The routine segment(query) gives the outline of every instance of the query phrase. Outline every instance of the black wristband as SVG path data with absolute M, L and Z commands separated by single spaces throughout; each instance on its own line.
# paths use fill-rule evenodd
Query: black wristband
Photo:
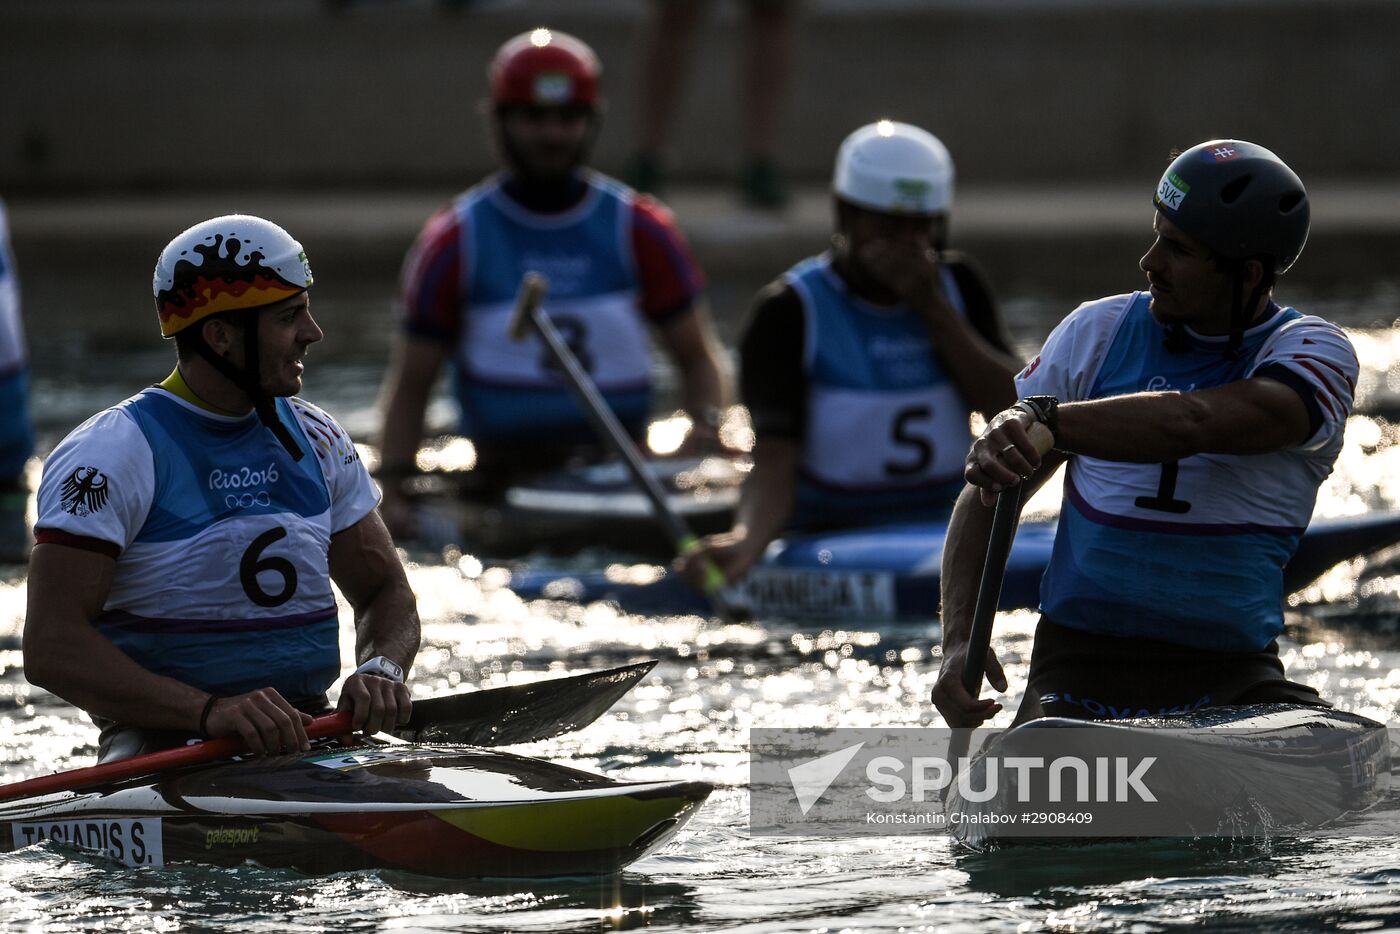
M 201 738 L 209 739 L 210 737 L 207 731 L 207 725 L 208 719 L 216 702 L 223 699 L 219 696 L 211 694 L 205 704 L 201 713 L 199 721 L 198 734 Z
M 1059 401 L 1057 397 L 1046 395 L 1025 397 L 1016 403 L 1016 407 L 1024 411 L 1037 421 L 1045 426 L 1051 433 L 1052 437 L 1058 437 L 1058 407 Z

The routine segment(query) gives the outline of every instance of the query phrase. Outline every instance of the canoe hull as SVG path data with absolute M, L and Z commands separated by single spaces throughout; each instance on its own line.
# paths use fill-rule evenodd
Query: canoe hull
M 726 594 L 730 605 L 758 618 L 902 620 L 933 619 L 939 602 L 940 570 L 946 523 L 921 523 L 788 537 L 774 543 L 759 566 Z M 624 611 L 652 615 L 710 613 L 709 603 L 674 574 L 657 574 L 657 579 L 642 584 L 608 571 L 577 572 L 525 567 L 512 573 L 510 586 L 520 597 L 616 602 Z M 1400 542 L 1400 512 L 1384 512 L 1365 516 L 1318 520 L 1310 525 L 1285 573 L 1285 588 L 1291 593 L 1338 563 Z M 1056 523 L 1030 520 L 1019 527 L 1005 572 L 1000 604 L 1003 611 L 1038 606 L 1040 581 L 1052 553 Z
M 651 504 L 636 487 L 621 462 L 611 461 L 560 470 L 511 487 L 498 497 L 474 497 L 420 502 L 418 520 L 424 543 L 436 548 L 454 545 L 499 559 L 541 552 L 563 556 L 599 546 L 657 560 L 670 560 L 675 547 L 653 515 Z M 730 528 L 745 471 L 733 458 L 685 458 L 650 459 L 646 465 L 666 493 L 668 505 L 699 536 Z
M 406 745 L 222 764 L 79 794 L 66 793 L 17 802 L 0 809 L 0 847 L 11 850 L 46 841 L 97 852 L 133 867 L 188 862 L 236 866 L 248 861 L 312 873 L 386 869 L 457 878 L 519 878 L 610 874 L 663 845 L 691 819 L 712 788 L 701 782 L 626 783 L 532 759 L 463 747 Z
M 1389 789 L 1390 747 L 1386 727 L 1361 716 L 1301 705 L 1256 705 L 1247 707 L 1212 708 L 1181 716 L 1104 721 L 1044 718 L 1007 731 L 992 739 L 944 801 L 947 825 L 955 839 L 974 850 L 1015 843 L 1078 842 L 1108 839 L 1174 837 L 1275 837 L 1314 832 L 1378 802 Z M 1014 757 L 1048 763 L 1061 758 L 1090 764 L 1082 790 L 1073 788 L 1076 773 L 1066 768 L 1052 785 L 1050 768 L 1018 772 L 1004 767 Z

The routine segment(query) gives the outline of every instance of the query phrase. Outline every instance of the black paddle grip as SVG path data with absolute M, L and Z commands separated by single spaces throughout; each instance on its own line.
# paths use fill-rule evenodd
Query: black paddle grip
M 990 645 L 993 624 L 1000 598 L 1004 575 L 1019 516 L 1023 486 L 1019 484 L 998 494 L 989 540 L 962 673 L 962 683 L 967 692 L 974 697 L 978 696 L 985 671 L 986 658 Z

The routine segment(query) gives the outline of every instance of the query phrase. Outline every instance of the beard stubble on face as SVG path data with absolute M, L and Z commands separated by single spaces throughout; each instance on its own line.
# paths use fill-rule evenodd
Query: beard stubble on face
M 513 174 L 526 184 L 539 188 L 562 187 L 569 184 L 579 169 L 586 165 L 592 139 L 596 130 L 596 120 L 587 126 L 579 139 L 554 141 L 544 138 L 521 142 L 510 128 L 507 117 L 498 116 L 496 122 L 496 135 L 504 160 Z
M 302 390 L 305 359 L 311 343 L 289 337 L 285 342 L 269 336 L 270 328 L 263 328 L 259 345 L 259 372 L 260 382 L 264 390 L 274 397 L 286 397 L 295 395 Z

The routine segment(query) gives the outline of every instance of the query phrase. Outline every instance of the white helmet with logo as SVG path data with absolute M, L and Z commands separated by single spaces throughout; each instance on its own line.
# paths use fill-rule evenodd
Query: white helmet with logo
M 258 309 L 282 302 L 309 290 L 314 280 L 302 246 L 283 227 L 259 217 L 235 214 L 217 217 L 192 226 L 169 242 L 158 258 L 153 275 L 153 292 L 163 337 L 172 338 L 184 331 L 193 336 L 190 346 L 218 372 L 246 393 L 261 421 L 297 461 L 304 453 L 278 414 L 273 400 L 260 378 Z M 237 311 L 243 319 L 244 361 L 240 366 L 213 350 L 195 325 L 211 316 Z
M 946 147 L 933 134 L 911 125 L 885 119 L 858 129 L 844 140 L 838 152 L 833 181 L 833 192 L 844 201 L 865 209 L 894 214 L 931 215 L 947 212 L 951 206 L 954 174 L 953 161 Z
M 171 240 L 159 256 L 153 275 L 153 291 L 163 337 L 169 337 L 211 315 L 267 306 L 307 290 L 314 280 L 302 246 L 282 226 L 252 215 L 226 215 L 195 224 Z

